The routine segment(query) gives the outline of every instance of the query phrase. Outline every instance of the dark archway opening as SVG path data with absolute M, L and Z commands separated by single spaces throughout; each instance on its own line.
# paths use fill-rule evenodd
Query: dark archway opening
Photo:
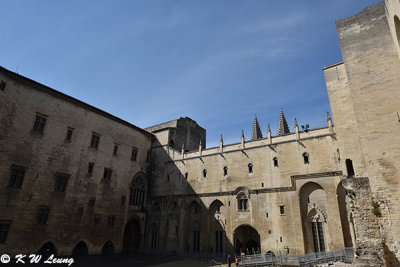
M 126 225 L 124 231 L 123 246 L 123 250 L 124 252 L 128 252 L 132 251 L 140 246 L 141 238 L 141 228 L 139 222 L 135 219 L 131 219 Z
M 50 242 L 47 242 L 39 249 L 38 254 L 43 256 L 41 257 L 47 259 L 50 255 L 54 254 L 55 255 L 57 254 L 57 250 L 54 244 Z
M 85 242 L 84 241 L 80 241 L 75 247 L 72 252 L 72 255 L 75 257 L 80 257 L 88 255 L 88 248 Z
M 260 236 L 257 231 L 257 230 L 252 227 L 248 225 L 241 225 L 234 231 L 235 249 L 235 253 L 240 254 L 244 253 L 245 254 L 253 254 L 260 253 L 261 249 L 260 244 Z
M 107 241 L 104 245 L 102 249 L 102 255 L 111 255 L 115 254 L 115 249 L 112 242 L 111 241 Z

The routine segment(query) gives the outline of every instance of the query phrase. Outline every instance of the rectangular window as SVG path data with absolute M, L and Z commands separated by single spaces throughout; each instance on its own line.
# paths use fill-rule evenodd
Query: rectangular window
M 111 228 L 112 227 L 114 227 L 115 223 L 115 216 L 110 216 L 109 215 L 108 220 L 107 226 Z
M 67 187 L 68 181 L 70 175 L 66 174 L 60 174 L 60 173 L 56 175 L 56 181 L 54 187 L 54 191 L 59 192 L 65 192 Z
M 136 161 L 137 159 L 138 149 L 134 147 L 132 148 L 131 161 Z
M 23 183 L 24 176 L 25 174 L 26 168 L 24 167 L 13 165 L 12 164 L 11 170 L 11 174 L 9 184 L 10 187 L 15 188 L 21 188 Z
M 0 223 L 0 243 L 5 243 L 11 223 L 11 221 L 1 220 Z
M 242 211 L 247 210 L 247 201 L 249 200 L 245 199 L 239 199 L 238 202 L 238 209 Z
M 89 162 L 88 167 L 88 174 L 91 175 L 93 174 L 94 164 L 93 162 Z
M 79 207 L 78 210 L 78 216 L 81 217 L 83 216 L 84 211 L 84 207 Z
M 75 129 L 72 129 L 74 128 L 68 127 L 66 136 L 66 140 L 69 141 L 72 139 L 73 130 Z
M 118 147 L 118 144 L 114 144 L 114 146 L 113 155 L 117 155 L 118 149 L 119 145 Z
M 96 225 L 100 224 L 101 220 L 101 219 L 100 215 L 96 214 L 95 213 L 94 222 L 95 226 Z
M 89 200 L 88 206 L 91 208 L 93 208 L 95 205 L 95 198 L 93 198 Z
M 196 252 L 200 250 L 200 231 L 194 231 L 193 234 L 193 251 Z
M 47 223 L 50 211 L 50 207 L 48 206 L 39 206 L 39 209 L 37 219 L 37 224 L 42 224 L 42 225 Z
M 5 90 L 6 86 L 6 82 L 2 81 L 0 83 L 0 90 L 3 91 Z
M 47 115 L 37 114 L 35 120 L 33 128 L 33 132 L 34 131 L 41 133 L 44 131 L 45 126 L 47 118 Z
M 280 207 L 280 215 L 284 215 L 285 213 L 285 207 L 286 206 L 282 205 Z
M 146 162 L 149 163 L 150 161 L 151 154 L 150 151 L 147 151 L 146 158 Z
M 92 136 L 90 144 L 90 148 L 92 148 L 97 149 L 99 144 L 100 139 L 100 135 L 96 133 L 92 133 Z
M 104 173 L 103 178 L 106 180 L 110 180 L 112 175 L 112 172 L 113 170 L 109 168 L 104 168 Z

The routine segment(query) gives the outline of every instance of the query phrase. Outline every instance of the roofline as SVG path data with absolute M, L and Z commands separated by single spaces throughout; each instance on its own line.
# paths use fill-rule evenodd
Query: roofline
M 144 134 L 148 137 L 154 137 L 154 135 L 143 129 L 122 119 L 111 114 L 98 108 L 84 102 L 80 100 L 40 83 L 22 75 L 11 71 L 7 69 L 0 65 L 0 70 L 7 76 L 13 79 L 19 80 L 26 83 L 36 89 L 76 105 L 84 108 L 107 118 L 134 129 Z
M 330 69 L 328 68 L 336 67 L 336 66 L 344 64 L 344 61 L 340 61 L 340 62 L 335 63 L 324 67 L 323 70 Z

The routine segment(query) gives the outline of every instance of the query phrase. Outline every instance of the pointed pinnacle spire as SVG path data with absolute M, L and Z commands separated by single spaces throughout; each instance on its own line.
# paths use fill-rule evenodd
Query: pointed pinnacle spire
M 290 131 L 285 117 L 282 108 L 280 111 L 280 114 L 278 126 L 277 135 L 282 135 L 290 133 Z
M 245 139 L 244 138 L 244 131 L 242 130 L 241 134 L 241 138 Z
M 296 117 L 295 119 L 295 127 L 299 128 L 298 127 L 298 123 Z
M 242 129 L 241 138 L 241 148 L 244 149 L 245 147 L 245 141 L 244 132 Z
M 223 137 L 221 133 L 220 138 L 220 142 L 223 142 Z
M 253 124 L 251 140 L 255 140 L 260 139 L 262 138 L 262 134 L 257 118 L 255 114 L 254 119 L 254 120 Z

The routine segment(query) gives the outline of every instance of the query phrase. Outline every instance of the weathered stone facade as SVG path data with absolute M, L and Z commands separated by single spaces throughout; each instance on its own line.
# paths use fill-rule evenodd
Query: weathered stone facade
M 0 240 L 0 251 L 13 254 L 40 250 L 55 251 L 60 254 L 106 253 L 141 248 L 184 252 L 240 253 L 265 252 L 297 254 L 355 246 L 357 266 L 399 266 L 400 219 L 395 209 L 399 207 L 400 117 L 400 1 L 388 0 L 367 8 L 355 16 L 336 22 L 344 62 L 328 66 L 324 70 L 334 126 L 328 112 L 327 127 L 300 131 L 296 120 L 292 133 L 281 110 L 277 135 L 273 136 L 268 126 L 264 139 L 256 117 L 250 142 L 241 133 L 236 144 L 224 144 L 222 136 L 218 147 L 206 148 L 206 131 L 193 120 L 186 117 L 142 129 L 89 105 L 8 70 L 0 68 L 0 182 Z

